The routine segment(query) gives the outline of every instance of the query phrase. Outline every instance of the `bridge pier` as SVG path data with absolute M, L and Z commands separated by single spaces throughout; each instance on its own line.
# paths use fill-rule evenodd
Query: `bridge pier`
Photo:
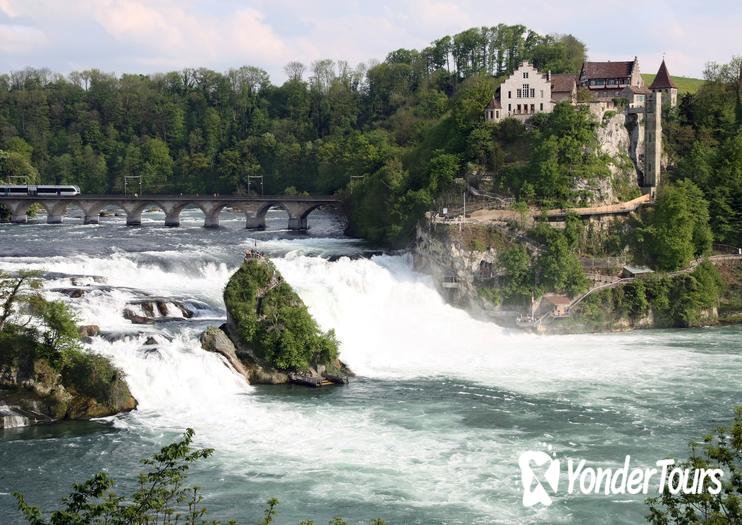
M 4 200 L 2 202 L 7 208 L 10 213 L 10 223 L 21 224 L 26 223 L 28 220 L 27 212 L 28 204 L 22 201 Z
M 84 223 L 85 225 L 92 224 L 99 224 L 100 220 L 99 218 L 99 214 L 91 215 L 85 214 L 84 219 Z
M 217 213 L 215 214 L 210 214 L 205 216 L 204 227 L 205 228 L 215 229 L 220 227 L 219 218 L 219 214 Z
M 179 220 L 181 210 L 172 210 L 166 214 L 165 223 L 165 227 L 180 227 L 180 218 Z
M 306 231 L 309 229 L 308 222 L 308 217 L 309 213 L 318 207 L 316 204 L 298 203 L 287 203 L 283 206 L 289 214 L 288 229 L 295 231 Z
M 223 202 L 215 202 L 213 203 L 204 203 L 199 206 L 204 214 L 204 228 L 215 229 L 220 227 L 219 217 L 221 212 L 227 204 Z
M 127 215 L 126 226 L 141 226 L 142 221 L 141 218 L 141 210 L 137 211 L 128 212 Z
M 288 226 L 288 230 L 304 231 L 308 231 L 308 221 L 306 216 L 302 217 L 289 217 Z
M 266 227 L 265 219 L 265 215 L 261 216 L 253 216 L 247 215 L 246 220 L 246 228 L 249 229 L 264 230 Z
M 48 214 L 47 215 L 47 224 L 62 224 L 62 215 L 60 214 L 56 214 L 50 213 Z

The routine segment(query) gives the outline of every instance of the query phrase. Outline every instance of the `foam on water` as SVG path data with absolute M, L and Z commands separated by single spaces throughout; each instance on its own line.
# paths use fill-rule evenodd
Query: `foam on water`
M 231 371 L 220 356 L 203 351 L 197 338 L 205 325 L 197 319 L 159 327 L 135 327 L 121 317 L 124 306 L 142 294 L 206 301 L 218 325 L 224 314 L 221 293 L 240 258 L 215 249 L 194 247 L 166 252 L 115 253 L 110 257 L 86 256 L 0 259 L 0 270 L 36 268 L 59 274 L 101 276 L 112 289 L 92 290 L 79 299 L 61 297 L 73 306 L 83 324 L 97 324 L 105 331 L 144 331 L 113 343 L 97 336 L 88 349 L 108 356 L 124 371 L 140 409 L 128 415 L 113 418 L 117 426 L 150 431 L 196 429 L 199 442 L 216 448 L 219 467 L 243 480 L 280 479 L 280 489 L 288 501 L 332 500 L 340 495 L 349 502 L 379 505 L 401 502 L 418 509 L 460 508 L 472 522 L 539 522 L 543 516 L 522 509 L 512 461 L 521 450 L 536 448 L 545 435 L 522 432 L 534 415 L 519 416 L 512 411 L 548 402 L 554 411 L 573 413 L 578 404 L 585 421 L 622 421 L 644 433 L 648 423 L 678 417 L 661 414 L 670 390 L 678 403 L 690 402 L 695 394 L 678 387 L 678 382 L 737 381 L 728 374 L 742 368 L 742 357 L 732 353 L 702 353 L 695 344 L 684 345 L 684 334 L 661 337 L 649 332 L 623 335 L 544 337 L 508 331 L 493 324 L 481 322 L 443 302 L 429 278 L 413 271 L 406 256 L 376 256 L 370 259 L 341 258 L 333 262 L 310 254 L 347 247 L 347 241 L 309 239 L 302 241 L 260 240 L 257 247 L 279 255 L 273 260 L 324 329 L 335 328 L 342 343 L 341 358 L 362 377 L 348 389 L 351 400 L 340 404 L 320 398 L 299 402 L 290 397 L 262 395 Z M 424 403 L 408 402 L 421 394 L 413 382 L 424 379 L 451 394 L 452 400 L 471 399 L 471 407 L 494 404 L 508 423 L 497 429 L 464 422 L 470 414 L 429 411 Z M 619 444 L 625 437 L 605 424 L 599 436 L 603 443 Z M 173 339 L 159 338 L 156 352 L 144 342 L 152 331 L 163 331 Z M 569 510 L 550 510 L 549 522 L 568 521 Z M 355 391 L 366 392 L 373 397 L 352 400 Z M 375 381 L 385 385 L 381 394 L 373 389 Z M 318 477 L 318 460 L 322 470 L 333 475 Z M 47 287 L 64 286 L 64 277 Z M 570 438 L 577 441 L 594 439 L 584 435 Z M 705 367 L 693 367 L 702 359 Z

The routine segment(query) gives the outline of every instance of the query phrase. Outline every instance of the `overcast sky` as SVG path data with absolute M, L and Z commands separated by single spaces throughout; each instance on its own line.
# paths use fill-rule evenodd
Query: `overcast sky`
M 434 39 L 475 26 L 520 23 L 541 33 L 571 33 L 587 44 L 591 60 L 629 60 L 638 55 L 642 72 L 655 72 L 664 52 L 671 74 L 700 77 L 707 61 L 728 62 L 734 54 L 742 54 L 742 0 L 715 1 L 667 0 L 640 0 L 633 2 L 590 2 L 586 0 L 455 0 L 379 0 L 371 1 L 347 0 L 0 0 L 0 72 L 32 67 L 46 67 L 62 73 L 91 68 L 117 73 L 166 71 L 188 67 L 207 67 L 218 70 L 250 64 L 266 69 L 275 83 L 285 80 L 282 68 L 291 59 L 309 63 L 320 58 L 343 59 L 355 64 L 373 59 L 383 60 L 388 51 L 403 47 L 421 49 Z

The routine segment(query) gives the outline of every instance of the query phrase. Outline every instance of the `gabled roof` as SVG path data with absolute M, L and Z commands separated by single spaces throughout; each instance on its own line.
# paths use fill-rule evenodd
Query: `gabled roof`
M 576 88 L 577 79 L 576 75 L 570 74 L 552 74 L 551 77 L 551 92 L 570 92 Z
M 493 96 L 486 109 L 501 109 L 501 105 L 499 101 Z
M 630 274 L 635 275 L 654 273 L 650 268 L 642 266 L 636 266 L 626 265 L 623 267 L 623 271 Z
M 653 82 L 650 87 L 651 90 L 660 89 L 666 89 L 673 88 L 677 89 L 677 86 L 673 82 L 670 76 L 665 63 L 664 58 L 655 77 Z
M 633 61 L 627 61 L 613 62 L 609 61 L 607 62 L 584 62 L 582 68 L 581 77 L 585 75 L 588 79 L 597 78 L 618 78 L 631 76 L 635 62 Z

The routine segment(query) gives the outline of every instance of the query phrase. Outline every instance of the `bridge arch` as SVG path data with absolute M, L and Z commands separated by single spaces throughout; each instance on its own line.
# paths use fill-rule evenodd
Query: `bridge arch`
M 289 230 L 305 231 L 309 229 L 308 218 L 311 212 L 328 203 L 317 202 L 287 201 L 277 199 L 258 203 L 252 203 L 242 206 L 246 216 L 246 227 L 249 229 L 266 229 L 266 218 L 269 210 L 276 208 L 284 210 L 288 216 L 288 222 L 287 226 Z
M 11 222 L 16 223 L 24 223 L 28 222 L 28 213 L 31 206 L 35 204 L 40 205 L 47 214 L 47 222 L 52 214 L 53 203 L 42 199 L 26 199 L 28 200 L 8 201 L 3 202 L 9 209 L 11 213 Z
M 247 229 L 265 229 L 266 225 L 265 221 L 268 210 L 275 206 L 279 206 L 278 201 L 263 201 L 261 202 L 245 203 L 240 206 L 240 208 L 245 214 Z
M 179 203 L 174 203 L 169 207 L 169 211 L 166 214 L 165 226 L 170 227 L 176 227 L 180 226 L 181 219 L 180 218 L 182 212 L 188 208 L 194 208 L 199 210 L 206 216 L 206 211 L 202 205 L 198 202 L 181 202 Z
M 169 209 L 166 220 L 166 225 L 171 227 L 180 226 L 180 215 L 186 208 L 198 209 L 204 214 L 204 227 L 209 228 L 218 228 L 220 225 L 220 214 L 225 208 L 236 205 L 227 201 L 210 201 L 194 200 L 192 201 L 172 203 Z
M 82 213 L 83 218 L 83 222 L 87 224 L 87 219 L 89 215 L 89 211 L 90 205 L 86 206 L 85 203 L 77 201 L 60 201 L 50 206 L 50 211 L 47 216 L 47 223 L 52 224 L 62 224 L 64 216 L 71 207 L 79 209 Z
M 179 226 L 181 212 L 188 207 L 198 208 L 205 214 L 204 227 L 219 227 L 219 215 L 225 208 L 229 207 L 245 214 L 247 228 L 265 228 L 269 209 L 276 208 L 284 210 L 288 215 L 288 229 L 293 230 L 308 230 L 308 216 L 320 206 L 336 204 L 337 200 L 331 197 L 273 196 L 221 196 L 205 197 L 196 195 L 186 196 L 181 195 L 144 197 L 124 196 L 103 196 L 83 195 L 72 197 L 59 196 L 51 197 L 24 196 L 16 198 L 0 197 L 0 201 L 10 208 L 13 222 L 26 222 L 29 206 L 38 203 L 46 210 L 48 223 L 61 222 L 70 204 L 80 208 L 84 214 L 86 224 L 98 223 L 101 212 L 106 209 L 122 210 L 126 215 L 128 225 L 141 225 L 143 211 L 149 207 L 157 208 L 165 212 L 165 222 L 167 226 Z
M 102 212 L 109 210 L 114 209 L 114 214 L 122 212 L 128 216 L 128 211 L 123 203 L 115 201 L 106 201 L 104 202 L 95 202 L 89 206 L 85 222 L 87 224 L 98 224 Z
M 127 211 L 127 226 L 139 226 L 142 222 L 142 213 L 151 208 L 157 208 L 165 214 L 165 225 L 168 225 L 168 218 L 172 212 L 173 205 L 169 203 L 154 200 L 152 201 L 147 201 L 128 206 L 124 204 L 122 207 Z

